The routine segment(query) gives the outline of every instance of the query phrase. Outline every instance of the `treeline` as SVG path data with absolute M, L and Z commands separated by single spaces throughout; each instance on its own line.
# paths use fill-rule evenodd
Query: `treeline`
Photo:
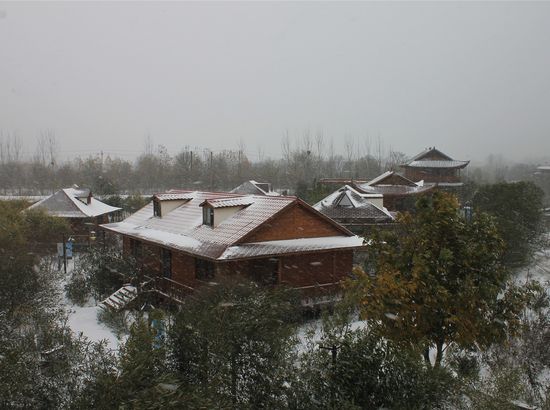
M 352 139 L 346 140 L 346 151 L 344 155 L 336 153 L 333 142 L 325 139 L 321 133 L 313 137 L 308 134 L 293 140 L 287 135 L 282 140 L 282 157 L 277 159 L 265 158 L 260 150 L 255 161 L 251 160 L 244 144 L 233 150 L 213 151 L 206 149 L 185 147 L 173 156 L 161 144 L 154 149 L 150 139 L 146 141 L 144 152 L 133 161 L 99 153 L 83 158 L 79 157 L 65 161 L 59 160 L 58 145 L 52 132 L 45 132 L 37 141 L 36 154 L 31 158 L 23 157 L 20 142 L 16 136 L 4 134 L 0 139 L 0 188 L 4 194 L 23 195 L 42 195 L 64 186 L 78 185 L 89 187 L 98 194 L 130 193 L 138 192 L 149 193 L 171 188 L 223 190 L 231 189 L 250 179 L 271 182 L 275 188 L 295 191 L 299 184 L 311 185 L 322 177 L 372 178 L 386 169 L 394 168 L 406 158 L 404 154 L 385 149 L 379 139 L 376 149 L 372 149 L 370 143 L 360 144 Z
M 61 161 L 59 145 L 52 130 L 41 131 L 32 155 L 24 155 L 21 142 L 17 135 L 0 131 L 0 195 L 46 195 L 62 187 L 77 185 L 91 188 L 95 194 L 104 195 L 141 193 L 148 194 L 172 188 L 211 190 L 229 190 L 250 179 L 271 183 L 275 189 L 294 193 L 302 197 L 312 196 L 316 200 L 320 193 L 309 195 L 312 191 L 319 190 L 318 181 L 322 178 L 349 178 L 369 180 L 387 170 L 400 170 L 399 165 L 406 161 L 408 156 L 387 146 L 380 138 L 374 140 L 346 137 L 342 143 L 344 149 L 339 152 L 335 147 L 334 140 L 319 133 L 315 134 L 308 132 L 293 138 L 287 132 L 281 139 L 281 158 L 267 158 L 261 150 L 252 154 L 242 142 L 234 149 L 215 151 L 203 148 L 185 147 L 175 154 L 171 153 L 162 145 L 154 146 L 150 138 L 146 139 L 143 153 L 134 160 L 123 159 L 115 155 L 99 153 Z M 491 154 L 481 166 L 469 165 L 463 172 L 464 180 L 477 184 L 522 180 L 536 182 L 550 196 L 550 176 L 537 173 L 535 164 L 513 163 Z

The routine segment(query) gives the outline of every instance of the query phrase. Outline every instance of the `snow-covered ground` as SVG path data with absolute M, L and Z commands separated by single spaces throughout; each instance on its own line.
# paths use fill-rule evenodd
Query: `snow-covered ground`
M 75 334 L 81 334 L 90 340 L 96 342 L 105 341 L 109 349 L 114 350 L 118 350 L 121 342 L 113 330 L 104 324 L 98 321 L 98 315 L 101 310 L 92 299 L 84 306 L 79 306 L 72 303 L 65 295 L 64 287 L 74 268 L 75 264 L 75 259 L 70 259 L 67 265 L 67 275 L 61 280 L 59 285 L 61 290 L 62 297 L 60 302 L 67 312 L 68 318 L 67 323 Z M 78 257 L 76 254 L 76 263 L 78 263 Z
M 91 306 L 81 307 L 70 304 L 66 306 L 68 313 L 68 324 L 75 334 L 81 333 L 89 339 L 93 341 L 98 342 L 103 340 L 107 342 L 107 348 L 114 350 L 118 350 L 121 341 L 117 337 L 111 329 L 97 320 L 99 309 L 97 306 Z

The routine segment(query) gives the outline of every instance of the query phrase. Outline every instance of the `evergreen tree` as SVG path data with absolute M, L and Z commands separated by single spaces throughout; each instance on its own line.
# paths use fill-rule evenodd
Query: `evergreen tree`
M 294 395 L 289 408 L 298 409 L 375 409 L 379 408 L 398 409 L 424 409 L 439 408 L 454 398 L 458 384 L 450 372 L 443 368 L 433 369 L 425 366 L 419 352 L 404 348 L 393 342 L 379 337 L 376 333 L 361 329 L 353 331 L 349 330 L 339 337 L 324 334 L 319 342 L 310 346 L 309 350 L 302 355 L 292 387 Z
M 90 380 L 91 368 L 109 366 L 109 356 L 102 345 L 90 343 L 73 335 L 66 324 L 64 311 L 59 308 L 60 295 L 57 283 L 60 279 L 48 259 L 43 256 L 48 242 L 66 232 L 67 226 L 58 218 L 50 217 L 39 211 L 21 212 L 17 204 L 0 202 L 0 408 L 33 408 L 38 409 L 71 408 L 73 400 Z
M 478 212 L 485 212 L 495 217 L 498 231 L 505 243 L 504 261 L 508 264 L 521 265 L 526 263 L 534 250 L 542 230 L 542 220 L 544 192 L 532 182 L 499 183 L 480 187 L 473 198 L 474 210 Z
M 285 384 L 288 368 L 292 364 L 294 327 L 292 320 L 296 307 L 291 301 L 286 291 L 261 288 L 253 283 L 233 278 L 216 285 L 202 288 L 194 297 L 189 299 L 175 318 L 175 322 L 170 332 L 170 350 L 175 372 L 186 387 L 214 400 L 220 407 L 227 406 L 233 408 L 281 407 L 285 399 Z

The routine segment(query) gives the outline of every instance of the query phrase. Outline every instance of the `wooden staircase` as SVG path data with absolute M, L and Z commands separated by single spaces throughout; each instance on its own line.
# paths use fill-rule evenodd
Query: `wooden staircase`
M 121 310 L 126 307 L 129 303 L 135 299 L 138 295 L 136 287 L 131 285 L 125 285 L 119 289 L 107 298 L 101 302 L 97 305 L 102 309 L 109 311 L 117 311 Z

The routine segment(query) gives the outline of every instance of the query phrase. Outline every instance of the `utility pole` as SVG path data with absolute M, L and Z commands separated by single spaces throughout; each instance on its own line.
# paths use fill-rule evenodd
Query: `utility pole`
M 213 192 L 213 153 L 214 152 L 210 151 L 210 192 Z

